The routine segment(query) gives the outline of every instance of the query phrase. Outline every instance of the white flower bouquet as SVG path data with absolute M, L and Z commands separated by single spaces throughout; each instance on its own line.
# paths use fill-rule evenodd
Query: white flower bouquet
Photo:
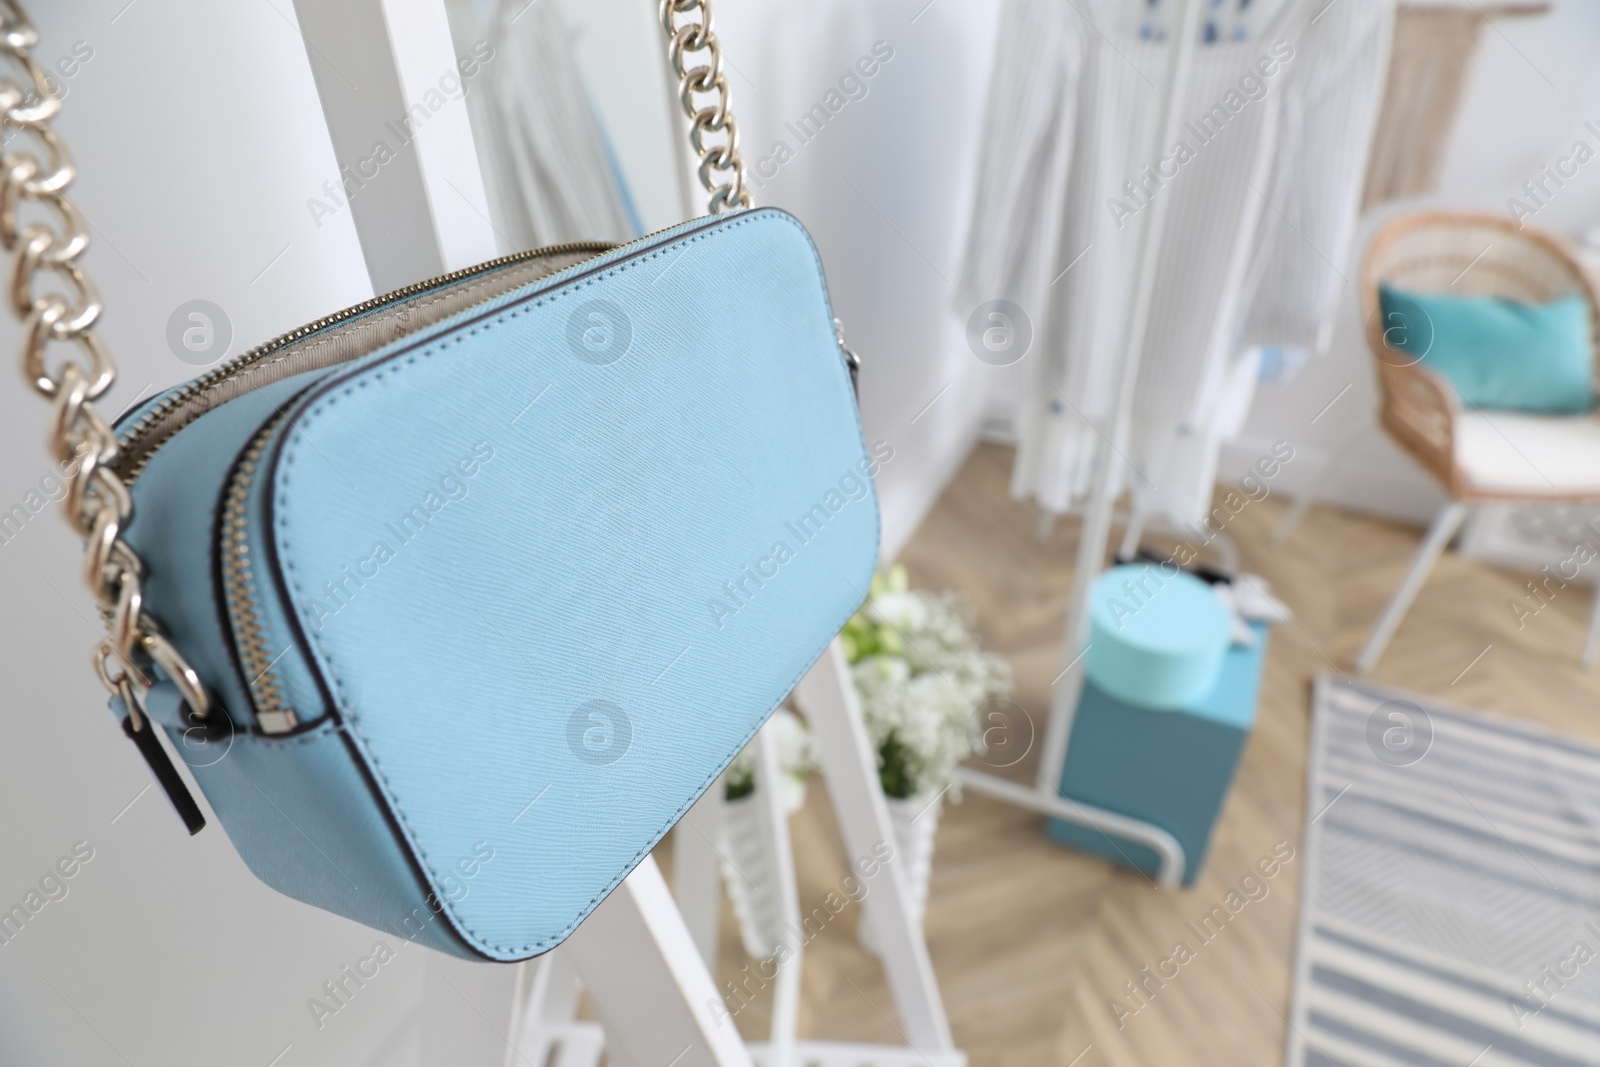
M 867 602 L 843 629 L 842 640 L 862 706 L 865 724 L 878 755 L 881 782 L 887 797 L 904 799 L 943 789 L 952 782 L 954 766 L 972 752 L 971 725 L 984 702 L 1009 696 L 1013 688 L 1012 672 L 1003 659 L 980 649 L 974 636 L 971 609 L 955 593 L 938 594 L 908 589 L 905 568 L 897 566 L 875 578 Z

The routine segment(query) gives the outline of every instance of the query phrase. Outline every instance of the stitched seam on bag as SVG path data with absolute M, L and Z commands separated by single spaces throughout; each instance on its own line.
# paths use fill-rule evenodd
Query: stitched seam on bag
M 251 740 L 264 744 L 268 747 L 279 747 L 283 748 L 296 747 L 326 740 L 338 731 L 338 725 L 330 722 L 322 724 L 306 733 L 286 738 L 278 738 L 267 735 L 252 735 Z
M 231 738 L 242 736 L 254 744 L 259 744 L 269 748 L 291 748 L 323 740 L 337 729 L 336 725 L 324 722 L 305 732 L 288 737 L 280 737 L 258 733 L 248 729 L 236 729 Z M 195 729 L 192 725 L 174 726 L 160 720 L 155 720 L 166 729 L 184 732 Z
M 287 489 L 301 442 L 307 439 L 311 423 L 342 399 L 367 386 L 482 332 L 502 325 L 541 306 L 556 303 L 596 283 L 659 258 L 680 247 L 723 234 L 762 219 L 781 221 L 800 232 L 811 255 L 832 332 L 831 308 L 819 253 L 798 220 L 784 213 L 751 215 L 667 244 L 658 249 L 606 269 L 578 283 L 509 310 L 455 336 L 434 341 L 410 355 L 321 398 L 299 417 L 299 433 L 286 442 L 276 491 Z M 716 770 L 704 779 L 692 798 L 664 821 L 648 842 L 623 864 L 616 875 L 587 902 L 579 916 L 557 933 L 521 946 L 498 945 L 476 932 L 454 909 L 453 902 L 432 893 L 457 930 L 478 950 L 489 949 L 501 954 L 526 954 L 563 941 L 656 845 L 755 734 L 784 697 L 780 696 L 766 716 L 726 753 Z M 433 882 L 439 876 L 359 723 L 361 716 L 348 701 L 340 674 L 310 628 L 305 628 L 306 641 L 331 683 L 351 735 L 365 755 L 417 859 Z M 299 613 L 304 594 L 288 543 L 287 516 L 280 514 L 277 521 L 282 566 L 295 597 L 287 610 Z M 848 610 L 826 639 L 782 690 L 786 696 L 815 662 L 859 605 Z M 860 439 L 865 442 L 858 409 L 841 359 L 835 379 L 842 386 Z M 881 545 L 881 515 L 873 492 L 874 545 Z

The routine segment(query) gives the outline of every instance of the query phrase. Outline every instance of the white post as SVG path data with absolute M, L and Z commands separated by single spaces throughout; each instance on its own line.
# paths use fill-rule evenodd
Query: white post
M 1062 664 L 1072 663 L 1084 652 L 1087 641 L 1091 590 L 1104 564 L 1116 488 L 1116 467 L 1127 450 L 1131 420 L 1159 256 L 1159 249 L 1172 196 L 1157 196 L 1140 231 L 1134 264 L 1134 289 L 1127 307 L 1123 332 L 1124 356 L 1117 367 L 1117 387 L 1108 442 L 1098 453 L 1090 500 L 1080 532 L 1070 607 L 1063 645 Z M 1200 11 L 1200 0 L 1180 0 L 1163 81 L 1164 94 L 1147 158 L 1155 159 L 1178 138 L 1183 94 L 1188 81 Z M 1058 794 L 1073 718 L 1081 692 L 1083 672 L 1080 668 L 1063 676 L 1053 697 L 1036 782 L 1039 791 L 1052 797 Z
M 861 875 L 854 865 L 874 858 L 885 846 L 894 847 L 895 838 L 879 780 L 875 759 L 841 645 L 835 638 L 799 684 L 794 694 L 806 713 L 853 874 Z M 893 859 L 881 866 L 871 890 L 863 901 L 879 943 L 879 952 L 907 1041 L 920 1053 L 945 1052 L 955 1048 L 920 924 L 912 916 L 910 887 L 904 863 L 897 851 Z
M 595 1004 L 605 1030 L 607 1058 L 618 1067 L 749 1067 L 751 1062 L 742 1039 L 678 911 L 653 857 L 648 857 L 595 910 L 560 947 L 573 964 Z
M 718 952 L 721 892 L 717 850 L 725 814 L 725 776 L 719 776 L 673 829 L 674 894 L 687 927 L 706 966 L 714 972 Z
M 593 1067 L 599 1061 L 604 1045 L 604 1033 L 596 1023 L 575 1021 L 583 989 L 574 968 L 562 949 L 557 948 L 536 959 L 518 965 L 519 975 L 510 1030 L 511 1040 L 502 1067 Z
M 1123 538 L 1118 551 L 1118 558 L 1131 560 L 1135 557 L 1140 547 L 1147 520 L 1146 513 L 1134 506 L 1125 524 Z
M 443 2 L 434 0 L 295 0 L 295 10 L 340 172 L 323 192 L 326 201 L 351 211 L 376 294 L 494 258 L 498 252 L 465 101 L 443 90 L 460 73 Z
M 786 810 L 783 802 L 776 742 L 772 730 L 762 728 L 756 735 L 755 801 L 760 804 L 763 823 L 762 839 L 766 870 L 775 879 L 785 925 L 789 931 L 800 931 L 800 912 L 796 872 Z M 777 969 L 768 1050 L 762 1067 L 790 1067 L 795 1049 L 804 949 L 804 941 L 797 937 L 790 944 L 793 955 Z

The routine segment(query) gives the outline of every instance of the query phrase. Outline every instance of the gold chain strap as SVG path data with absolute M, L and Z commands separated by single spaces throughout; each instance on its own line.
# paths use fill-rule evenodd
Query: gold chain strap
M 679 83 L 679 98 L 684 112 L 691 121 L 690 143 L 700 158 L 699 179 L 710 195 L 709 208 L 712 214 L 751 206 L 752 200 L 744 181 L 744 165 L 738 150 L 738 130 L 731 111 L 731 93 L 722 68 L 722 50 L 712 27 L 711 0 L 660 0 L 661 23 L 669 39 L 668 56 Z M 694 100 L 696 94 L 716 94 L 715 102 L 699 107 Z M 691 68 L 685 65 L 703 53 L 705 62 Z M 706 144 L 707 134 L 724 135 L 716 144 Z M 681 18 L 698 11 L 700 19 L 692 21 Z
M 9 69 L 0 74 L 0 116 L 15 142 L 0 160 L 0 246 L 13 255 L 9 302 L 23 327 L 22 358 L 23 374 L 35 390 L 54 404 L 49 444 L 56 460 L 74 472 L 63 502 L 68 523 L 87 541 L 84 576 L 107 621 L 107 636 L 94 651 L 95 670 L 110 692 L 125 699 L 135 729 L 142 728 L 139 700 L 152 684 L 142 666 L 157 663 L 179 688 L 193 714 L 204 717 L 210 704 L 197 675 L 143 609 L 141 559 L 120 536 L 133 515 L 130 491 L 109 465 L 119 448 L 113 431 L 92 404 L 112 385 L 116 372 L 110 353 L 93 328 L 103 309 L 98 292 L 77 261 L 90 244 L 87 223 L 64 195 L 76 173 L 71 157 L 50 124 L 62 102 L 49 91 L 46 73 L 32 55 L 38 34 L 15 0 L 0 0 L 0 54 Z M 76 346 L 53 372 L 47 365 L 46 349 L 56 344 Z M 39 206 L 43 217 L 23 224 L 23 201 Z M 43 276 L 54 276 L 42 295 L 35 295 L 35 283 Z

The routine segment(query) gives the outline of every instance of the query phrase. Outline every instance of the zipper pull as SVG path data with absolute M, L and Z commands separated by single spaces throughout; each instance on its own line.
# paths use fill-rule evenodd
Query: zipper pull
M 162 787 L 192 837 L 205 827 L 206 821 L 196 801 L 183 782 L 165 749 L 161 744 L 149 719 L 144 719 L 142 728 L 133 726 L 133 715 L 123 719 L 123 732 L 133 741 L 150 768 L 157 782 Z
M 156 724 L 138 708 L 129 685 L 125 681 L 111 701 L 114 710 L 126 712 L 122 717 L 122 728 L 124 733 L 136 746 L 192 837 L 205 827 L 206 821 L 196 801 L 186 786 L 156 734 Z
M 859 386 L 858 381 L 861 362 L 860 357 L 847 345 L 841 320 L 835 316 L 833 323 L 837 342 L 849 372 L 853 390 L 859 402 Z

